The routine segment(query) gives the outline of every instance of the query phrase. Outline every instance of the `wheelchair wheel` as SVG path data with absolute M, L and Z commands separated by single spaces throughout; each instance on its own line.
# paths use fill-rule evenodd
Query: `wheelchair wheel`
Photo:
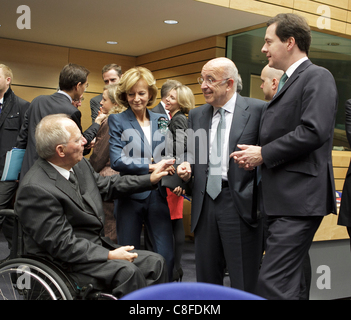
M 18 258 L 6 262 L 0 265 L 0 300 L 73 300 L 71 292 L 61 277 L 53 269 L 41 262 L 30 259 L 22 258 Z

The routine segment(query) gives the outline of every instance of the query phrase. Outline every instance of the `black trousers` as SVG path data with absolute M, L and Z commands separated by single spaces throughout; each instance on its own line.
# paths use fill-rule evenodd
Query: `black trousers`
M 301 296 L 301 289 L 300 285 L 303 274 L 304 261 L 307 256 L 315 234 L 323 218 L 324 217 L 268 217 L 268 236 L 265 256 L 260 271 L 257 288 L 257 294 L 269 300 L 299 300 Z
M 223 285 L 224 269 L 226 265 L 228 270 L 232 287 L 249 292 L 254 292 L 257 280 L 260 262 L 262 255 L 262 232 L 261 223 L 259 227 L 253 227 L 247 224 L 234 210 L 235 206 L 229 188 L 224 188 L 218 198 L 214 201 L 206 194 L 199 222 L 195 230 L 195 249 L 197 281 L 216 284 Z

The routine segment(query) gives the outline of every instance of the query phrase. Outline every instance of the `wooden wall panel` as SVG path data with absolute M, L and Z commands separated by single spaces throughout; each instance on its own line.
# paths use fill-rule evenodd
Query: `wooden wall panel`
M 59 74 L 63 66 L 67 64 L 69 49 L 67 48 L 40 44 L 6 39 L 0 39 L 0 48 L 7 48 L 1 50 L 0 57 L 0 62 L 8 66 L 13 70 L 14 76 L 13 84 L 35 87 L 50 88 L 58 88 Z
M 103 89 L 104 85 L 101 72 L 103 67 L 108 64 L 115 63 L 122 67 L 122 72 L 124 72 L 131 68 L 135 66 L 136 62 L 136 58 L 132 57 L 106 53 L 91 51 L 75 49 L 70 49 L 69 54 L 69 62 L 74 63 L 81 65 L 85 67 L 90 71 L 88 92 L 101 93 Z
M 306 0 L 251 0 L 243 1 L 233 0 L 229 1 L 223 0 L 195 0 L 198 1 L 218 5 L 237 10 L 263 15 L 268 17 L 272 17 L 280 13 L 295 13 L 304 16 L 308 21 L 311 27 L 315 27 L 318 28 L 317 22 L 321 15 L 318 10 L 320 6 L 327 5 L 331 11 L 331 28 L 327 32 L 336 32 L 345 35 L 351 36 L 351 23 L 350 19 L 351 9 L 351 0 L 320 0 L 316 1 Z
M 214 58 L 219 57 L 224 57 L 226 54 L 226 38 L 223 36 L 215 36 L 190 43 L 151 53 L 137 58 L 137 64 L 145 67 L 151 70 L 157 82 L 157 87 L 161 88 L 164 82 L 170 79 L 178 80 L 183 84 L 189 86 L 195 95 L 196 107 L 205 103 L 200 86 L 197 81 L 198 78 L 201 74 L 201 70 L 205 63 Z M 159 103 L 160 99 L 160 91 L 159 94 L 155 105 Z

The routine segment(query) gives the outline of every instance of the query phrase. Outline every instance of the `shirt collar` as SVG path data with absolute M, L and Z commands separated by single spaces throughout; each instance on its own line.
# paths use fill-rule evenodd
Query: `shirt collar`
M 237 97 L 237 93 L 235 92 L 233 96 L 222 108 L 228 112 L 230 113 L 234 113 L 234 111 L 236 103 Z M 220 108 L 218 108 L 214 107 L 213 115 L 215 115 Z
M 58 93 L 62 94 L 68 97 L 71 103 L 72 103 L 72 99 L 71 96 L 70 96 L 65 92 L 61 90 L 59 90 Z
M 67 170 L 52 163 L 48 161 L 48 163 L 54 167 L 66 180 L 69 180 L 70 172 L 73 172 L 73 169 L 69 170 Z
M 307 60 L 308 60 L 308 57 L 305 57 L 301 59 L 296 62 L 290 66 L 286 72 L 285 72 L 289 78 L 292 76 L 292 75 L 301 64 Z

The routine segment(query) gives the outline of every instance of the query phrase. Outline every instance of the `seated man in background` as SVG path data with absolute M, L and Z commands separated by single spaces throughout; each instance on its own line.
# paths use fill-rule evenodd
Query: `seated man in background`
M 150 285 L 167 281 L 167 274 L 164 260 L 160 255 L 145 251 L 134 251 L 132 246 L 117 246 L 103 235 L 104 219 L 102 200 L 114 199 L 131 193 L 154 189 L 163 176 L 167 175 L 168 163 L 164 160 L 151 175 L 139 176 L 123 176 L 102 177 L 94 171 L 90 164 L 83 156 L 84 147 L 86 141 L 78 127 L 67 115 L 57 114 L 44 117 L 36 128 L 37 151 L 40 157 L 26 175 L 19 188 L 15 207 L 22 225 L 24 234 L 25 253 L 43 257 L 54 262 L 69 274 L 82 287 L 93 282 L 96 289 L 110 291 L 118 298 L 134 290 Z

